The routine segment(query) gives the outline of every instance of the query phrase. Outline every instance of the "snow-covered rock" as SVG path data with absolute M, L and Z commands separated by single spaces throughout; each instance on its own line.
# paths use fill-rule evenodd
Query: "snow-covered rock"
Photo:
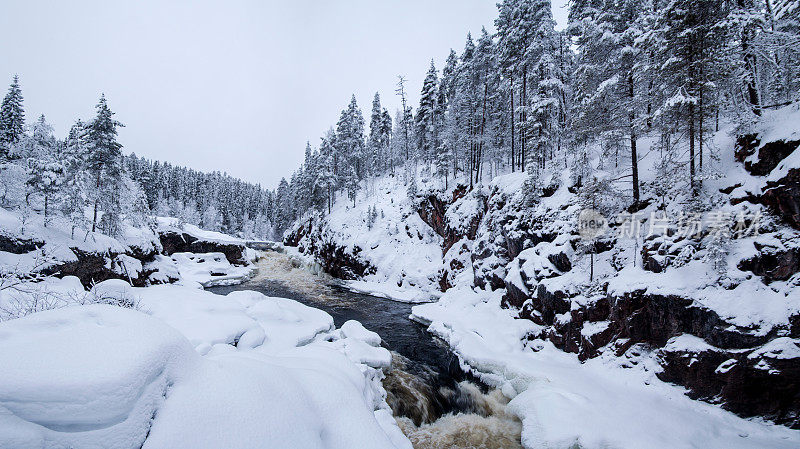
M 649 369 L 638 368 L 620 371 L 616 359 L 603 357 L 580 363 L 576 356 L 556 349 L 552 343 L 535 340 L 526 344 L 526 336 L 542 330 L 530 321 L 515 319 L 513 312 L 500 307 L 501 293 L 455 289 L 447 292 L 438 303 L 414 306 L 412 318 L 429 324 L 429 331 L 445 340 L 457 354 L 463 366 L 513 399 L 508 407 L 523 420 L 522 442 L 525 447 L 562 447 L 576 445 L 585 448 L 697 447 L 699 441 L 707 448 L 788 448 L 800 445 L 800 431 L 756 421 L 748 421 L 712 405 L 688 399 L 681 388 L 662 383 L 654 374 L 652 363 L 643 358 L 639 363 L 650 364 Z M 671 346 L 708 345 L 695 336 L 670 341 Z
M 131 448 L 141 446 L 149 430 L 152 418 L 162 404 L 170 387 L 183 379 L 200 364 L 200 358 L 189 343 L 179 332 L 160 321 L 136 311 L 104 305 L 70 307 L 33 314 L 23 318 L 0 323 L 0 409 L 0 447 L 82 447 Z
M 139 311 L 106 305 L 70 306 L 0 323 L 0 411 L 0 447 L 87 447 L 120 448 L 209 448 L 291 447 L 316 448 L 411 448 L 391 416 L 380 381 L 382 368 L 391 362 L 389 351 L 379 346 L 380 338 L 353 320 L 342 331 L 334 328 L 331 315 L 288 299 L 267 297 L 259 293 L 243 291 L 221 296 L 189 286 L 165 285 L 137 288 L 117 279 L 96 284 L 91 293 L 102 298 L 134 298 Z M 62 290 L 83 288 L 78 284 L 61 286 Z

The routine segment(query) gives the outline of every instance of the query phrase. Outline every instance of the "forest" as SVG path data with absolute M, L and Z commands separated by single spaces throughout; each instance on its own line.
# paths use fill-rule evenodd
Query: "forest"
M 207 173 L 139 157 L 134 154 L 124 155 L 117 139 L 117 129 L 124 125 L 115 119 L 104 94 L 96 106 L 96 116 L 90 120 L 77 120 L 64 139 L 55 138 L 52 127 L 43 114 L 34 122 L 26 125 L 23 95 L 19 79 L 15 76 L 3 101 L 0 113 L 0 155 L 3 165 L 0 181 L 2 185 L 1 206 L 10 209 L 18 209 L 23 217 L 35 212 L 43 213 L 46 225 L 57 214 L 70 219 L 73 235 L 77 228 L 91 232 L 100 231 L 111 236 L 119 235 L 121 222 L 125 220 L 135 226 L 153 226 L 152 216 L 167 216 L 214 231 L 222 231 L 248 238 L 264 239 L 275 237 L 272 226 L 274 193 L 257 185 L 247 183 L 220 172 Z M 88 207 L 92 214 L 85 214 Z
M 379 92 L 374 95 L 368 124 L 353 95 L 337 123 L 323 135 L 317 148 L 307 145 L 304 164 L 276 192 L 276 201 L 290 217 L 275 217 L 277 232 L 308 209 L 328 210 L 338 191 L 353 200 L 368 180 L 389 173 L 400 175 L 413 193 L 417 175 L 473 186 L 501 173 L 527 171 L 526 195 L 533 199 L 541 194 L 544 169 L 570 168 L 576 183 L 592 191 L 601 190 L 621 195 L 635 208 L 640 200 L 637 142 L 645 136 L 657 140 L 649 151 L 660 151 L 656 192 L 680 186 L 681 191 L 697 196 L 702 180 L 718 175 L 713 164 L 721 155 L 706 144 L 722 122 L 735 124 L 737 133 L 744 133 L 764 111 L 793 103 L 800 90 L 800 9 L 793 1 L 717 0 L 626 0 L 608 1 L 576 0 L 570 3 L 568 27 L 557 31 L 548 0 L 505 0 L 499 3 L 495 34 L 483 29 L 477 39 L 468 33 L 462 52 L 451 50 L 440 72 L 432 61 L 423 83 L 417 108 L 407 105 L 405 79 L 400 75 L 395 93 L 402 98 L 403 109 L 392 116 L 381 104 Z M 614 179 L 594 182 L 589 151 L 595 145 L 602 147 L 601 164 L 617 168 Z

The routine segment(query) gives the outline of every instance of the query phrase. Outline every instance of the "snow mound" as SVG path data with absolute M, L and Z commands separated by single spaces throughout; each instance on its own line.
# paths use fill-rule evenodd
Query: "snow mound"
M 191 283 L 198 283 L 205 287 L 236 284 L 252 275 L 255 269 L 247 266 L 232 266 L 223 253 L 216 252 L 212 253 L 196 253 L 181 252 L 174 253 L 171 257 L 175 264 L 181 281 Z
M 228 354 L 212 357 L 190 379 L 172 389 L 169 399 L 159 413 L 144 448 L 243 448 L 264 447 L 349 449 L 354 448 L 395 448 L 376 420 L 364 397 L 366 382 L 361 372 L 338 352 L 315 348 L 295 351 L 288 357 L 271 357 L 253 352 Z
M 90 293 L 102 298 L 133 298 L 140 311 L 105 305 L 90 305 L 66 307 L 0 323 L 0 447 L 215 448 L 287 447 L 344 449 L 357 447 L 410 449 L 410 445 L 393 419 L 388 419 L 381 370 L 392 362 L 389 351 L 380 347 L 380 337 L 353 320 L 342 329 L 335 329 L 329 314 L 285 298 L 273 298 L 249 290 L 223 296 L 181 284 L 135 288 L 120 280 L 107 280 L 96 285 Z M 55 282 L 61 290 L 78 287 L 74 278 Z
M 381 343 L 381 337 L 375 332 L 367 330 L 360 322 L 353 320 L 349 320 L 342 324 L 341 329 L 342 332 L 345 337 L 351 337 L 362 341 L 372 346 L 379 346 Z
M 162 322 L 135 311 L 106 305 L 89 305 L 42 312 L 18 319 L 0 323 L 0 407 L 0 447 L 90 447 L 119 448 L 138 447 L 144 442 L 153 416 L 171 385 L 183 377 L 200 362 L 200 358 L 181 334 Z

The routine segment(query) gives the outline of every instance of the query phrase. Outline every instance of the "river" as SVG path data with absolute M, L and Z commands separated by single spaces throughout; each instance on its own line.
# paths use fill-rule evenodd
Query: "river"
M 521 448 L 520 439 L 521 424 L 517 418 L 506 412 L 507 399 L 499 391 L 490 389 L 462 371 L 457 360 L 444 343 L 432 337 L 423 326 L 408 319 L 412 305 L 349 291 L 325 274 L 317 275 L 308 270 L 295 258 L 283 253 L 267 251 L 259 263 L 258 275 L 241 285 L 208 288 L 214 293 L 223 294 L 238 290 L 255 290 L 270 296 L 289 298 L 330 313 L 338 327 L 348 320 L 356 320 L 382 337 L 384 346 L 392 352 L 392 366 L 387 370 L 383 383 L 387 393 L 387 399 L 402 430 L 411 440 L 415 448 Z

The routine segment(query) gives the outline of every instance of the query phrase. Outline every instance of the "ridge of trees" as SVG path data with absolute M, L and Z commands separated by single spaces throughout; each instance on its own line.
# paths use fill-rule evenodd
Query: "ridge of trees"
M 392 123 L 376 92 L 367 129 L 353 96 L 337 125 L 326 133 L 317 148 L 307 145 L 304 163 L 276 192 L 276 201 L 285 205 L 288 216 L 275 228 L 279 230 L 308 210 L 329 211 L 337 192 L 346 192 L 350 201 L 377 176 L 400 171 L 412 190 L 420 166 L 423 176 L 438 177 L 445 183 L 456 181 L 471 187 L 498 174 L 516 171 L 527 172 L 526 193 L 534 204 L 546 170 L 571 168 L 577 187 L 591 179 L 594 168 L 586 151 L 590 144 L 601 147 L 600 165 L 614 163 L 627 187 L 619 190 L 634 209 L 642 199 L 638 163 L 642 156 L 636 143 L 644 136 L 655 137 L 661 156 L 659 183 L 696 195 L 703 178 L 709 176 L 709 136 L 718 129 L 721 117 L 746 128 L 767 108 L 796 102 L 800 85 L 800 8 L 793 8 L 790 2 L 769 0 L 572 0 L 567 28 L 558 32 L 549 0 L 503 0 L 499 2 L 494 36 L 483 29 L 476 41 L 469 33 L 462 52 L 451 51 L 440 73 L 432 60 L 424 80 L 416 112 L 407 104 L 405 79 L 401 77 L 397 92 L 404 104 Z
M 73 238 L 77 229 L 86 231 L 85 239 L 92 232 L 99 231 L 112 236 L 122 235 L 125 221 L 134 226 L 154 226 L 153 216 L 171 216 L 206 229 L 257 239 L 271 239 L 275 237 L 272 222 L 285 218 L 273 207 L 275 192 L 219 172 L 207 173 L 122 153 L 122 146 L 117 140 L 117 129 L 123 125 L 115 119 L 104 95 L 99 98 L 94 119 L 87 122 L 79 120 L 71 127 L 65 140 L 57 139 L 44 115 L 26 127 L 22 91 L 16 75 L 0 107 L 0 182 L 2 186 L 2 207 L 18 209 L 21 217 L 28 217 L 33 212 L 43 212 L 46 227 L 55 216 L 62 216 L 71 223 Z

